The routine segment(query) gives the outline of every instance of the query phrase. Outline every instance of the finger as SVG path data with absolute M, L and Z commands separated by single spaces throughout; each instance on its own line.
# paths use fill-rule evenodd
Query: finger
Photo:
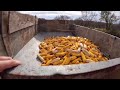
M 15 66 L 17 66 L 21 64 L 21 62 L 16 60 L 6 60 L 4 61 L 0 61 L 0 72 L 1 72 L 6 69 L 11 68 Z
M 0 60 L 11 60 L 13 58 L 5 56 L 0 56 Z

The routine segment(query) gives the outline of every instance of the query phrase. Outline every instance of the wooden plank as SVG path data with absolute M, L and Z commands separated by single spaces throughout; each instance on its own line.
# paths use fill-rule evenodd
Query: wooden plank
M 30 39 L 34 37 L 35 33 L 35 28 L 34 30 L 35 26 L 34 24 L 34 26 L 25 28 L 24 29 L 17 32 L 13 33 L 9 36 L 10 40 L 10 44 L 8 45 L 12 46 L 9 48 L 11 48 L 12 56 L 14 57 L 24 46 L 25 45 L 27 44 Z
M 4 47 L 4 44 L 2 40 L 2 36 L 0 34 L 0 56 L 4 56 L 2 55 L 6 56 L 6 51 Z
M 28 28 L 26 27 L 33 26 L 35 23 L 35 17 L 30 15 L 24 14 L 19 13 L 14 11 L 10 11 L 9 25 L 9 33 L 11 33 L 15 32 L 19 30 L 22 30 L 24 28 Z
M 2 33 L 3 41 L 5 46 L 5 50 L 6 50 L 8 56 L 11 56 L 13 54 L 11 52 L 9 43 L 10 43 L 8 31 L 8 17 L 9 11 L 2 11 Z
M 15 30 L 19 29 L 18 31 L 14 31 L 14 34 L 13 32 L 9 32 L 11 28 L 10 28 L 11 26 L 11 21 L 12 23 L 14 22 L 14 18 L 13 20 L 12 18 L 10 23 L 9 20 L 11 18 L 8 18 L 12 16 L 10 16 L 8 11 L 3 11 L 2 14 L 2 35 L 5 46 L 8 56 L 14 57 L 23 47 L 35 34 L 35 20 L 34 18 L 36 17 L 32 17 L 34 21 L 33 25 L 20 26 L 23 24 L 21 24 L 16 24 L 12 26 L 14 29 Z M 27 18 L 30 17 L 29 16 L 28 14 L 28 17 L 25 15 L 24 17 L 22 14 L 22 18 L 21 16 L 19 17 L 19 16 L 16 18 L 21 18 L 21 20 L 23 20 L 24 23 L 25 21 L 22 19 Z M 19 21 L 18 21 L 14 23 L 19 23 Z M 18 29 L 17 26 L 17 25 L 18 25 Z M 22 28 L 19 27 L 21 26 Z

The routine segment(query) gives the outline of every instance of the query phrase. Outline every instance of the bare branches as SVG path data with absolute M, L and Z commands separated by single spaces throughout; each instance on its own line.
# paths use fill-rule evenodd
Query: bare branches
M 68 16 L 64 15 L 59 15 L 61 16 L 57 16 L 53 19 L 56 20 L 67 20 L 72 19 Z
M 96 18 L 97 14 L 93 11 L 80 11 L 82 12 L 82 16 L 81 17 L 80 16 L 81 20 L 86 21 L 92 21 Z
M 111 30 L 111 26 L 114 25 L 112 24 L 116 22 L 120 19 L 113 13 L 115 12 L 107 11 L 101 11 L 101 16 L 100 20 L 107 22 L 106 23 L 106 30 Z

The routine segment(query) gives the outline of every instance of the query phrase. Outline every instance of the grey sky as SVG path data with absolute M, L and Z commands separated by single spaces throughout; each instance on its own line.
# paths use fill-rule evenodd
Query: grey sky
M 33 15 L 35 16 L 35 15 L 39 18 L 52 19 L 56 16 L 61 15 L 66 15 L 72 18 L 73 19 L 77 18 L 81 16 L 81 11 L 18 11 L 21 13 Z M 97 13 L 97 18 L 96 16 L 95 21 L 98 21 L 100 17 L 100 11 L 93 11 Z M 120 11 L 114 11 L 117 16 L 120 15 Z
M 52 19 L 56 16 L 61 15 L 66 15 L 72 18 L 73 19 L 77 18 L 81 16 L 81 11 L 18 11 L 21 13 L 33 15 L 35 15 L 40 18 Z
M 25 14 L 35 15 L 40 18 L 52 19 L 56 16 L 61 15 L 65 15 L 69 16 L 73 19 L 77 18 L 77 17 L 81 16 L 81 11 L 18 11 Z

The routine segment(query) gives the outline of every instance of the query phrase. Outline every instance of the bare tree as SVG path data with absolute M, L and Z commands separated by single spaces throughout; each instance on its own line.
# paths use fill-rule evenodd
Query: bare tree
M 114 25 L 112 24 L 116 22 L 120 19 L 118 18 L 117 17 L 114 13 L 115 12 L 107 11 L 101 11 L 101 16 L 100 20 L 105 21 L 106 25 L 106 30 L 111 30 L 113 28 L 110 26 Z
M 81 25 L 89 27 L 91 27 L 91 22 L 94 21 L 97 15 L 98 14 L 94 11 L 81 11 L 82 14 L 81 17 L 80 17 L 76 19 L 75 20 L 80 22 L 81 24 Z M 94 27 L 93 24 L 92 26 Z
M 95 11 L 81 11 L 82 14 L 81 19 L 81 20 L 86 21 L 93 21 L 96 17 L 97 15 Z
M 53 19 L 56 20 L 68 20 L 72 19 L 68 16 L 64 15 L 59 15 L 61 16 L 57 16 Z

